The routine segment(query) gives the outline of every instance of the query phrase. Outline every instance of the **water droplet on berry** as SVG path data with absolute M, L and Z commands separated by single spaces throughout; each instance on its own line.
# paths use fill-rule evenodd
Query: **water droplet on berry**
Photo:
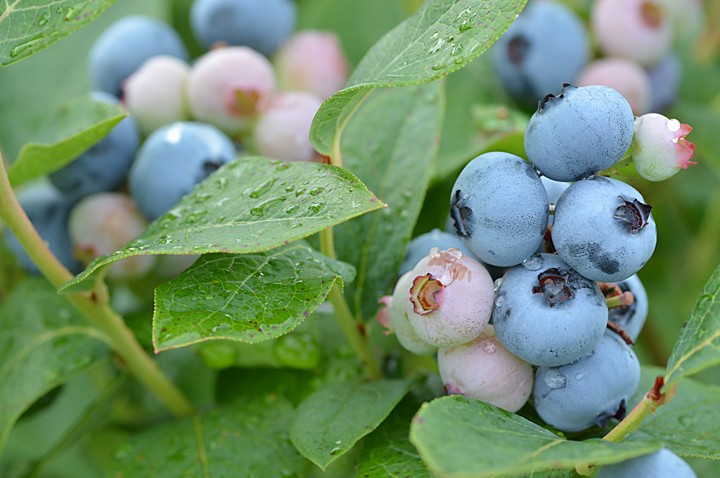
M 544 262 L 542 258 L 539 254 L 535 254 L 522 262 L 523 267 L 528 270 L 533 271 L 538 270 L 543 267 Z
M 565 388 L 567 383 L 567 380 L 565 376 L 559 372 L 559 370 L 551 368 L 547 370 L 547 372 L 544 377 L 544 381 L 546 385 L 550 388 L 554 390 Z

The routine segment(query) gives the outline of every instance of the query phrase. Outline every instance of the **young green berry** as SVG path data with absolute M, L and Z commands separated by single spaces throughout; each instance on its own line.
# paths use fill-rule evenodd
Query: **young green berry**
M 650 113 L 639 117 L 635 121 L 635 134 L 633 138 L 632 155 L 635 168 L 642 177 L 651 181 L 662 181 L 682 170 L 698 163 L 691 161 L 694 153 L 694 144 L 686 140 L 686 136 L 693 130 L 689 125 L 680 123 L 677 119 L 670 119 L 657 113 Z

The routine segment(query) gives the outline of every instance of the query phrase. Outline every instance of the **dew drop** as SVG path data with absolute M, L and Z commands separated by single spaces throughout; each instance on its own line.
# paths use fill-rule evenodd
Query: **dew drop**
M 317 196 L 318 195 L 325 190 L 324 189 L 323 187 L 316 187 L 309 191 L 309 194 L 313 196 Z
M 554 368 L 549 368 L 544 376 L 544 381 L 546 385 L 550 388 L 554 390 L 561 389 L 566 387 L 567 381 L 566 377 L 562 374 L 558 370 Z
M 505 304 L 506 300 L 505 296 L 502 296 L 502 295 L 498 297 L 497 298 L 495 302 L 496 307 L 503 307 Z
M 11 49 L 10 54 L 11 57 L 14 58 L 27 53 L 28 54 L 33 51 L 39 48 L 43 43 L 46 37 L 43 33 L 34 37 L 24 42 L 17 45 Z
M 43 27 L 47 25 L 48 24 L 51 17 L 50 13 L 46 13 L 42 15 L 41 15 L 37 23 L 38 27 Z
M 536 271 L 543 267 L 544 262 L 542 258 L 539 254 L 534 254 L 534 255 L 523 261 L 522 264 L 525 269 L 532 271 Z
M 575 375 L 575 379 L 579 381 L 583 379 L 584 378 L 584 374 L 582 373 L 580 373 Z
M 483 340 L 482 345 L 481 344 L 482 348 L 485 352 L 485 353 L 490 354 L 494 353 L 496 351 L 496 347 L 495 343 L 492 342 L 494 341 L 487 339 L 489 340 Z

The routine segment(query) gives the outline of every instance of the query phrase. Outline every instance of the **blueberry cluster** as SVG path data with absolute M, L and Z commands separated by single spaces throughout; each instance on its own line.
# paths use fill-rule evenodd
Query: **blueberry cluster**
M 24 190 L 19 196 L 31 219 L 56 256 L 74 273 L 98 255 L 110 254 L 144 231 L 148 223 L 167 213 L 185 195 L 211 173 L 241 154 L 255 154 L 287 161 L 315 161 L 320 159 L 308 140 L 311 121 L 323 100 L 344 86 L 349 69 L 337 37 L 332 33 L 310 30 L 294 32 L 297 10 L 293 0 L 195 0 L 190 11 L 190 22 L 195 38 L 209 50 L 191 63 L 184 43 L 171 26 L 151 17 L 131 16 L 120 19 L 104 31 L 91 48 L 88 65 L 96 100 L 123 106 L 129 114 L 103 140 L 61 169 L 49 175 L 49 181 Z M 176 257 L 137 257 L 112 265 L 108 277 L 122 280 L 140 277 L 153 268 L 172 270 L 178 268 L 158 263 L 188 262 Z M 14 238 L 9 236 L 9 245 L 29 271 L 37 271 Z
M 524 140 L 528 161 L 506 152 L 483 153 L 465 166 L 456 181 L 450 197 L 452 232 L 435 231 L 412 240 L 394 294 L 382 301 L 390 306 L 382 310 L 378 320 L 394 332 L 402 346 L 416 354 L 437 354 L 438 368 L 447 392 L 479 399 L 514 412 L 524 406 L 530 396 L 537 414 L 548 424 L 567 433 L 608 425 L 611 419 L 621 419 L 640 379 L 640 366 L 632 347 L 647 317 L 647 296 L 636 274 L 652 256 L 658 238 L 649 203 L 633 186 L 600 174 L 622 159 L 636 136 L 632 110 L 623 96 L 609 87 L 565 85 L 558 97 L 547 94 L 530 120 Z
M 589 25 L 585 25 L 578 15 L 566 6 L 551 0 L 531 0 L 525 10 L 493 47 L 493 63 L 498 76 L 511 96 L 521 103 L 530 106 L 547 93 L 557 93 L 555 88 L 563 82 L 571 82 L 580 86 L 597 85 L 609 86 L 623 94 L 636 115 L 666 110 L 675 101 L 681 74 L 680 62 L 672 51 L 673 43 L 684 42 L 701 18 L 702 4 L 699 0 L 593 0 L 589 13 Z M 597 45 L 600 55 L 593 60 L 591 50 L 593 44 Z

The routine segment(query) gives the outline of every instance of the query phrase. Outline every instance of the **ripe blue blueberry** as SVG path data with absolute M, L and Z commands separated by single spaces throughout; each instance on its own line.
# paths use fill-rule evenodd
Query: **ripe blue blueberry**
M 533 365 L 554 366 L 570 363 L 593 350 L 603 335 L 608 319 L 608 312 L 604 297 L 596 283 L 585 278 L 572 269 L 557 256 L 549 254 L 543 254 L 533 257 L 523 263 L 508 270 L 498 288 L 492 318 L 498 338 L 510 352 Z
M 570 266 L 589 279 L 597 281 L 614 282 L 626 279 L 641 269 L 653 254 L 657 239 L 656 226 L 648 205 L 638 191 L 623 182 L 608 178 L 595 176 L 575 183 L 564 192 L 556 206 L 552 234 L 553 242 L 559 256 Z
M 629 104 L 621 94 L 611 88 L 603 86 L 578 87 L 571 85 L 566 85 L 559 96 L 547 95 L 540 103 L 537 110 L 532 116 L 527 128 L 524 142 L 528 158 L 543 175 L 558 181 L 576 181 L 601 171 L 617 163 L 628 149 L 632 140 L 634 129 L 634 117 Z
M 130 16 L 117 21 L 106 30 L 102 34 L 93 45 L 89 57 L 89 68 L 92 81 L 96 88 L 118 97 L 122 96 L 122 83 L 148 59 L 158 55 L 170 55 L 186 60 L 187 52 L 178 34 L 168 25 L 153 18 L 142 16 Z
M 418 236 L 412 239 L 408 244 L 405 258 L 400 268 L 399 274 L 401 275 L 413 269 L 418 262 L 429 254 L 432 248 L 437 248 L 443 250 L 454 248 L 459 249 L 462 253 L 473 257 L 472 253 L 468 250 L 463 241 L 453 232 L 445 232 L 438 229 L 433 229 L 432 231 Z
M 68 216 L 74 202 L 63 195 L 49 183 L 38 183 L 20 190 L 18 194 L 18 200 L 40 236 L 48 245 L 50 250 L 69 271 L 76 273 L 83 269 L 79 261 L 75 259 L 67 225 Z M 15 236 L 7 229 L 5 236 L 8 247 L 14 254 L 24 269 L 33 274 L 39 274 L 39 270 L 26 253 Z
M 141 147 L 129 173 L 129 189 L 141 212 L 150 220 L 154 220 L 169 210 L 173 206 L 198 183 L 224 164 L 234 160 L 236 153 L 234 145 L 221 131 L 210 125 L 191 122 L 177 122 L 156 130 Z
M 640 377 L 640 366 L 634 351 L 616 334 L 608 329 L 594 350 L 573 363 L 557 367 L 539 367 L 536 372 L 533 400 L 537 412 L 545 422 L 563 431 L 576 432 L 595 426 L 605 427 L 611 418 L 623 419 L 629 401 L 638 386 Z
M 192 30 L 197 39 L 208 49 L 218 42 L 233 46 L 247 46 L 267 56 L 271 56 L 292 32 L 295 24 L 296 10 L 294 2 L 287 0 L 196 0 L 192 5 L 190 17 Z
M 455 183 L 451 197 L 451 214 L 458 235 L 462 237 L 469 250 L 482 261 L 495 266 L 510 266 L 518 264 L 532 255 L 542 243 L 548 220 L 548 199 L 540 178 L 530 164 L 512 154 L 500 152 L 490 152 L 476 157 L 461 172 Z
M 68 196 L 78 199 L 97 192 L 110 191 L 117 189 L 122 183 L 131 165 L 139 143 L 139 134 L 137 124 L 132 116 L 128 116 L 119 123 L 99 142 L 73 161 L 49 175 L 51 181 L 59 190 Z M 98 101 L 117 104 L 117 99 L 108 93 L 96 92 L 91 96 Z
M 665 448 L 657 452 L 635 458 L 616 464 L 604 466 L 599 469 L 596 478 L 638 478 L 642 477 L 663 478 L 696 478 L 697 476 L 689 464 L 677 455 Z
M 662 112 L 669 108 L 674 103 L 677 98 L 679 85 L 681 80 L 682 66 L 677 56 L 673 55 L 669 55 L 648 70 L 648 75 L 650 82 L 651 104 L 650 112 Z
M 647 318 L 648 312 L 648 296 L 642 283 L 637 275 L 634 275 L 625 280 L 615 283 L 601 283 L 600 286 L 605 296 L 609 298 L 628 292 L 632 294 L 633 300 L 631 304 L 609 308 L 608 319 L 616 323 L 629 334 L 635 342 L 640 333 Z
M 568 8 L 560 4 L 549 2 L 531 2 L 493 47 L 493 58 L 495 70 L 510 94 L 522 103 L 532 106 L 547 94 L 556 92 L 561 84 L 573 82 L 588 60 L 590 48 L 587 32 L 580 19 Z

